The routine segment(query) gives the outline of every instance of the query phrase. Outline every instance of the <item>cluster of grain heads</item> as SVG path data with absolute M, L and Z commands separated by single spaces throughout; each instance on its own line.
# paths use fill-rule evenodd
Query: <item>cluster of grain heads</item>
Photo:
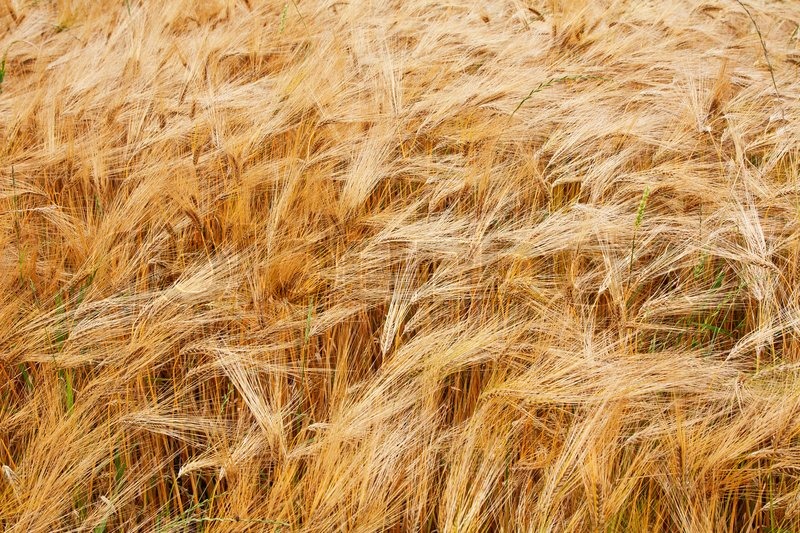
M 792 531 L 800 528 L 800 374 L 800 190 L 800 83 L 797 76 L 800 12 L 797 0 L 781 2 L 469 1 L 175 0 L 20 2 L 0 2 L 0 328 L 0 529 L 11 532 L 110 531 Z

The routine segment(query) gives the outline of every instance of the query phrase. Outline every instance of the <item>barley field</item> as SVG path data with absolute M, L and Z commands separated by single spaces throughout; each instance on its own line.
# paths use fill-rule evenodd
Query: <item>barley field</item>
M 443 0 L 0 0 L 0 529 L 7 532 L 347 531 L 360 532 L 794 532 L 800 530 L 800 0 Z

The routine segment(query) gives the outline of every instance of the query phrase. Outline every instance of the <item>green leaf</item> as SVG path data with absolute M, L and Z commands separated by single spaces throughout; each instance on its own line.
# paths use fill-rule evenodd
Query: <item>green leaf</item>
M 68 416 L 73 411 L 74 405 L 74 393 L 72 379 L 72 372 L 68 370 L 59 370 L 59 377 L 64 381 L 65 393 L 65 400 L 67 412 Z
M 723 271 L 721 269 L 712 285 L 712 289 L 717 289 L 721 287 L 725 276 Z
M 20 371 L 26 386 L 29 390 L 33 390 L 33 382 L 25 364 L 19 363 L 19 369 Z
M 117 450 L 114 456 L 113 462 L 115 469 L 115 483 L 117 487 L 121 486 L 122 481 L 123 481 L 126 468 L 125 463 L 122 458 L 119 450 Z

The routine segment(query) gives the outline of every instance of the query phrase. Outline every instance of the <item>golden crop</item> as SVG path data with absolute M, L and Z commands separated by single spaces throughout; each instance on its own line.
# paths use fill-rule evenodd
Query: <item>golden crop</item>
M 800 1 L 429 0 L 0 0 L 0 529 L 9 532 L 110 531 L 439 531 L 653 531 L 790 533 L 800 522 Z

